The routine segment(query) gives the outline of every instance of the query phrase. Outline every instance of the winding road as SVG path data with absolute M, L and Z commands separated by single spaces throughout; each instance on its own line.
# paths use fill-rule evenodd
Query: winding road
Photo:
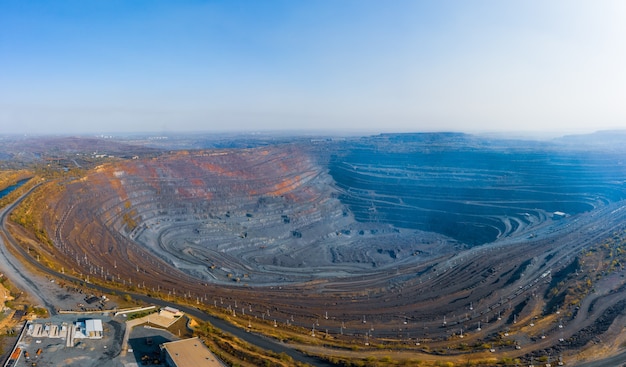
M 0 260 L 0 267 L 5 273 L 10 274 L 10 279 L 19 287 L 29 294 L 49 311 L 51 315 L 56 314 L 56 308 L 54 304 L 42 297 L 43 293 L 33 278 L 39 276 L 29 272 L 7 248 L 8 243 L 40 271 L 56 278 L 71 282 L 80 282 L 81 280 L 62 273 L 56 272 L 33 260 L 16 241 L 6 228 L 6 219 L 8 215 L 22 200 L 36 189 L 40 185 L 36 185 L 11 204 L 0 211 Z M 133 298 L 147 303 L 164 307 L 168 306 L 176 308 L 198 319 L 209 322 L 218 328 L 260 348 L 277 353 L 285 353 L 295 360 L 318 367 L 331 367 L 335 365 L 315 357 L 306 355 L 292 348 L 285 344 L 257 334 L 248 332 L 223 320 L 205 313 L 196 308 L 185 306 L 139 294 L 125 292 L 111 288 L 93 284 L 86 284 L 89 288 L 105 293 L 115 293 L 122 296 L 127 294 Z
M 19 288 L 24 290 L 43 306 L 48 309 L 51 315 L 55 315 L 56 311 L 54 305 L 41 297 L 42 293 L 37 291 L 38 288 L 31 275 L 26 273 L 25 269 L 21 264 L 8 250 L 6 244 L 10 243 L 16 248 L 20 247 L 15 245 L 15 241 L 8 232 L 5 227 L 6 219 L 8 215 L 22 199 L 36 189 L 40 185 L 36 185 L 16 201 L 4 208 L 0 212 L 0 255 L 0 267 L 5 274 L 9 274 L 11 281 L 16 284 Z

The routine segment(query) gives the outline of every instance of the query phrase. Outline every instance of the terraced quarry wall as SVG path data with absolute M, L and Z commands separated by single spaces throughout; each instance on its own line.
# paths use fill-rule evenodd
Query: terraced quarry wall
M 573 215 L 626 198 L 624 183 L 626 172 L 616 156 L 550 149 L 534 150 L 500 147 L 477 148 L 463 136 L 444 136 L 435 141 L 423 141 L 421 136 L 407 135 L 391 139 L 384 137 L 320 144 L 289 144 L 253 149 L 182 151 L 162 155 L 157 158 L 128 160 L 98 167 L 81 180 L 58 183 L 45 195 L 46 207 L 55 210 L 42 212 L 46 229 L 69 262 L 86 272 L 98 268 L 116 268 L 119 254 L 137 270 L 147 253 L 194 277 L 212 282 L 236 282 L 263 284 L 295 282 L 365 273 L 409 263 L 417 263 L 467 247 L 493 242 L 501 238 L 532 235 L 533 228 L 551 219 L 555 210 Z
M 349 210 L 339 199 L 332 178 L 314 157 L 293 146 L 282 146 L 262 149 L 179 152 L 147 160 L 130 160 L 122 163 L 98 167 L 83 179 L 65 184 L 61 196 L 49 196 L 49 206 L 55 208 L 56 217 L 48 220 L 63 251 L 78 263 L 83 259 L 116 256 L 118 243 L 127 243 L 124 249 L 138 245 L 169 264 L 196 277 L 214 282 L 229 282 L 262 283 L 304 281 L 316 278 L 366 272 L 392 264 L 404 259 L 413 259 L 416 252 L 427 257 L 428 243 L 439 245 L 441 236 L 426 233 L 416 236 L 414 230 L 409 237 L 386 224 L 357 222 Z
M 620 157 L 573 151 L 562 151 L 552 148 L 539 151 L 513 148 L 482 149 L 450 141 L 443 145 L 435 145 L 408 137 L 404 141 L 355 144 L 348 154 L 337 156 L 330 162 L 330 173 L 341 189 L 340 200 L 346 203 L 359 221 L 388 223 L 400 228 L 410 228 L 440 233 L 472 246 L 492 242 L 502 237 L 514 235 L 553 216 L 554 211 L 573 215 L 588 211 L 599 206 L 624 199 L 626 195 L 624 181 L 626 170 L 620 163 Z
M 470 356 L 491 345 L 523 360 L 590 346 L 592 336 L 615 341 L 623 323 L 626 229 L 626 173 L 620 153 L 561 148 L 555 145 L 488 141 L 461 135 L 427 134 L 372 137 L 342 141 L 303 142 L 250 149 L 222 149 L 172 152 L 148 158 L 122 160 L 90 169 L 85 176 L 55 176 L 26 198 L 17 211 L 19 239 L 26 242 L 23 232 L 32 230 L 43 245 L 22 243 L 32 257 L 88 281 L 101 280 L 120 288 L 213 307 L 227 313 L 240 312 L 265 322 L 279 320 L 275 327 L 303 326 L 307 339 L 311 325 L 337 338 L 362 345 L 363 337 L 385 350 L 394 339 L 402 349 L 413 348 L 407 337 L 415 338 L 415 349 L 438 356 L 450 353 Z

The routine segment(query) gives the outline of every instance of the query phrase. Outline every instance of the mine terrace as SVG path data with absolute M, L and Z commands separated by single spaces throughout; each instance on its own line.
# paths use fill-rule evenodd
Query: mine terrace
M 33 258 L 51 268 L 87 282 L 209 308 L 217 312 L 238 315 L 302 333 L 299 348 L 337 360 L 360 358 L 348 349 L 325 349 L 310 340 L 325 337 L 329 344 L 358 346 L 361 354 L 381 348 L 398 350 L 398 359 L 462 361 L 497 359 L 503 361 L 574 361 L 620 353 L 621 326 L 625 320 L 626 192 L 623 148 L 612 144 L 585 145 L 572 138 L 543 142 L 489 139 L 470 135 L 445 133 L 437 134 L 386 134 L 368 137 L 273 139 L 172 139 L 165 142 L 139 138 L 116 141 L 91 142 L 51 140 L 17 154 L 24 144 L 4 145 L 5 168 L 29 170 L 40 185 L 12 212 L 7 227 Z

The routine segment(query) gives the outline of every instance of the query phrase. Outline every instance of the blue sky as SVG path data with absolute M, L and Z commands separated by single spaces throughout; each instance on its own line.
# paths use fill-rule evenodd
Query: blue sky
M 100 1 L 70 0 L 44 1 L 0 0 L 0 133 L 68 133 L 214 131 L 329 130 L 377 132 L 410 131 L 520 132 L 573 133 L 626 127 L 626 1 L 531 0 L 519 1 L 370 1 L 366 0 L 256 1 Z

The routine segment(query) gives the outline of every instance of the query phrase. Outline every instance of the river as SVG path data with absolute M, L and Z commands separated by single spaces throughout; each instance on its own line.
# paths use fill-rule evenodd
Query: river
M 0 199 L 14 191 L 16 189 L 20 187 L 24 184 L 31 179 L 30 176 L 29 178 L 23 179 L 19 181 L 15 184 L 5 188 L 6 189 L 0 190 Z

